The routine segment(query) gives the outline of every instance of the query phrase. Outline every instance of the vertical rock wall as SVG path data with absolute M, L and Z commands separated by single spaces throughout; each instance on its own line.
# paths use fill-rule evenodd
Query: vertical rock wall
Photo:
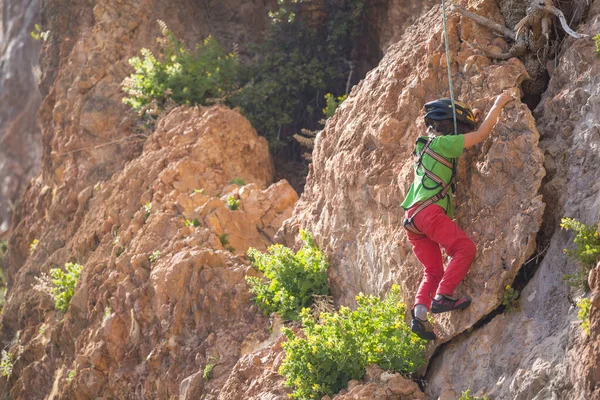
M 461 337 L 447 346 L 433 364 L 428 374 L 428 395 L 445 399 L 454 399 L 463 391 L 470 388 L 473 393 L 487 394 L 493 399 L 597 399 L 600 395 L 600 376 L 598 367 L 600 335 L 600 314 L 597 308 L 591 308 L 591 336 L 584 333 L 577 318 L 577 309 L 570 297 L 581 296 L 581 292 L 571 293 L 562 276 L 574 273 L 578 268 L 575 261 L 568 259 L 563 253 L 563 248 L 572 248 L 573 233 L 558 230 L 561 217 L 571 217 L 590 225 L 596 224 L 600 217 L 600 59 L 595 53 L 595 46 L 590 37 L 600 32 L 600 2 L 596 1 L 590 12 L 587 24 L 578 27 L 577 31 L 591 36 L 584 39 L 566 39 L 548 88 L 535 112 L 541 137 L 540 146 L 545 152 L 544 164 L 547 174 L 542 190 L 547 207 L 544 219 L 544 234 L 549 240 L 547 252 L 537 272 L 520 295 L 520 310 L 499 315 L 482 328 Z
M 7 233 L 10 226 L 12 210 L 31 177 L 38 172 L 41 149 L 39 126 L 36 121 L 36 113 L 41 102 L 41 96 L 38 89 L 39 70 L 38 59 L 40 42 L 33 39 L 30 35 L 36 23 L 40 23 L 39 0 L 0 0 L 0 237 Z
M 313 232 L 330 257 L 332 291 L 340 304 L 352 304 L 357 293 L 384 294 L 393 282 L 402 285 L 406 301 L 411 305 L 423 272 L 421 265 L 413 255 L 402 227 L 403 211 L 400 206 L 412 180 L 412 154 L 415 138 L 425 134 L 422 107 L 425 102 L 449 95 L 440 9 L 435 8 L 409 28 L 400 42 L 391 47 L 382 61 L 353 91 L 317 139 L 306 187 L 292 219 L 287 222 L 280 236 L 291 242 L 300 227 Z M 538 193 L 544 173 L 535 122 L 528 108 L 518 100 L 507 107 L 493 135 L 483 143 L 467 151 L 461 159 L 456 207 L 458 224 L 477 242 L 478 253 L 468 276 L 459 289 L 459 294 L 469 294 L 474 300 L 473 306 L 463 312 L 436 318 L 437 328 L 443 341 L 470 327 L 500 304 L 505 285 L 512 282 L 519 269 L 535 249 L 535 237 L 540 225 L 544 206 Z M 489 109 L 495 96 L 505 89 L 518 88 L 528 74 L 518 58 L 498 63 L 474 53 L 466 42 L 481 41 L 500 43 L 491 33 L 469 21 L 452 15 L 448 21 L 455 93 L 459 99 L 485 110 Z M 502 17 L 494 1 L 477 1 L 478 12 L 501 21 Z

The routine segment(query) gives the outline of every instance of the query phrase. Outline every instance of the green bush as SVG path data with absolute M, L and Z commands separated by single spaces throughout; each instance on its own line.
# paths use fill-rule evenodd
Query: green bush
M 564 249 L 564 253 L 578 261 L 579 269 L 575 274 L 568 274 L 563 278 L 572 286 L 579 287 L 585 290 L 589 289 L 587 281 L 589 271 L 593 268 L 600 257 L 600 236 L 595 227 L 588 226 L 580 222 L 570 218 L 563 218 L 561 222 L 561 228 L 574 231 L 576 235 L 573 241 L 576 245 L 576 249 L 572 250 Z
M 66 272 L 60 269 L 51 269 L 50 273 L 52 277 L 53 288 L 52 292 L 55 299 L 55 307 L 60 310 L 66 311 L 74 293 L 75 287 L 80 276 L 83 266 L 76 263 L 67 263 L 65 266 Z
M 141 57 L 133 57 L 129 61 L 136 71 L 123 81 L 123 90 L 129 95 L 122 100 L 141 114 L 147 116 L 154 116 L 165 107 L 169 99 L 173 100 L 176 104 L 205 105 L 209 99 L 220 99 L 235 90 L 238 64 L 237 56 L 231 53 L 227 54 L 215 39 L 210 36 L 197 46 L 195 52 L 188 50 L 166 26 L 163 22 L 159 21 L 161 27 L 162 37 L 159 41 L 161 55 L 160 60 L 148 49 L 141 49 Z
M 589 335 L 590 333 L 590 322 L 589 317 L 590 319 L 591 302 L 589 298 L 582 298 L 578 300 L 577 305 L 579 307 L 578 316 L 579 320 L 583 323 L 581 325 L 583 330 Z
M 596 47 L 596 53 L 600 58 L 600 33 L 599 33 L 593 37 L 594 42 Z
M 11 353 L 4 350 L 3 350 L 1 354 L 0 365 L 0 374 L 1 376 L 9 378 L 11 376 L 14 362 L 13 357 Z
M 302 308 L 311 306 L 313 299 L 313 295 L 328 295 L 328 279 L 327 274 L 328 264 L 326 256 L 319 249 L 310 233 L 301 230 L 300 236 L 304 243 L 303 247 L 295 254 L 288 248 L 278 244 L 269 247 L 267 253 L 262 253 L 252 247 L 248 250 L 247 255 L 254 267 L 264 273 L 264 279 L 256 277 L 245 277 L 251 287 L 250 291 L 255 295 L 255 303 L 264 310 L 266 314 L 277 312 L 286 320 L 297 320 Z
M 48 275 L 44 273 L 39 277 L 35 278 L 37 283 L 33 287 L 34 289 L 52 296 L 55 301 L 55 308 L 64 312 L 68 309 L 69 304 L 74 292 L 76 285 L 81 273 L 83 266 L 76 263 L 65 263 L 65 271 L 58 268 L 51 269 Z
M 240 204 L 240 200 L 236 199 L 232 196 L 229 196 L 227 199 L 227 206 L 230 210 L 235 211 L 239 209 Z
M 425 361 L 425 342 L 413 334 L 405 322 L 406 307 L 401 301 L 399 286 L 395 285 L 386 299 L 382 301 L 372 296 L 359 295 L 357 299 L 358 307 L 354 312 L 344 306 L 336 313 L 321 313 L 321 323 L 316 322 L 308 309 L 303 309 L 301 313 L 303 327 L 302 334 L 296 335 L 290 327 L 282 329 L 288 340 L 284 345 L 286 357 L 279 371 L 286 379 L 286 385 L 295 387 L 291 397 L 298 399 L 319 399 L 325 395 L 331 395 L 346 387 L 349 380 L 360 379 L 364 376 L 366 366 L 373 363 L 380 365 L 383 369 L 392 370 L 408 374 L 414 373 Z
M 472 396 L 470 393 L 470 389 L 469 389 L 465 391 L 463 391 L 461 397 L 457 400 L 488 400 L 488 398 L 487 396 L 479 397 Z
M 509 285 L 506 285 L 502 303 L 504 306 L 506 311 L 509 312 L 513 311 L 519 308 L 518 297 L 519 299 L 519 292 L 513 288 Z
M 348 96 L 346 95 L 336 97 L 330 93 L 325 94 L 326 106 L 323 110 L 323 112 L 327 118 L 329 118 L 333 116 L 338 107 Z

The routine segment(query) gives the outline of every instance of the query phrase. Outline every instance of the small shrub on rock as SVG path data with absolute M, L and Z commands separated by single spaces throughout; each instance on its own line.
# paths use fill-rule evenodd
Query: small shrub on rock
M 263 253 L 253 248 L 248 250 L 247 255 L 254 267 L 264 273 L 264 278 L 252 277 L 245 278 L 251 287 L 250 291 L 255 295 L 255 303 L 264 310 L 267 315 L 277 311 L 284 320 L 298 320 L 301 309 L 312 305 L 313 295 L 328 295 L 328 279 L 327 274 L 328 264 L 326 255 L 319 250 L 311 234 L 305 231 L 300 231 L 300 237 L 304 241 L 304 245 L 295 255 L 291 249 L 278 244 L 269 247 L 267 253 Z
M 55 302 L 55 308 L 64 312 L 67 310 L 71 299 L 73 297 L 75 288 L 83 267 L 82 265 L 75 263 L 65 263 L 65 271 L 59 268 L 51 269 L 49 275 L 42 273 L 41 277 L 37 277 L 35 278 L 37 282 L 34 289 L 48 294 L 54 298 Z
M 587 290 L 589 289 L 587 280 L 589 272 L 600 258 L 600 235 L 595 227 L 588 226 L 580 222 L 570 218 L 563 218 L 560 225 L 564 230 L 573 230 L 576 234 L 573 241 L 576 245 L 576 249 L 572 250 L 564 249 L 564 253 L 578 261 L 579 269 L 575 274 L 567 274 L 564 278 L 570 286 L 578 287 Z
M 470 389 L 469 389 L 465 391 L 464 391 L 459 399 L 460 400 L 488 400 L 488 398 L 487 396 L 479 397 L 474 396 L 470 394 Z
M 579 320 L 582 322 L 581 327 L 589 336 L 590 332 L 590 318 L 591 302 L 589 298 L 582 298 L 578 300 L 577 305 L 579 307 L 578 316 Z
M 519 292 L 513 288 L 509 285 L 505 286 L 505 291 L 503 295 L 503 299 L 502 304 L 504 305 L 506 312 L 511 312 L 519 309 L 519 305 L 518 300 L 519 296 Z
M 236 54 L 227 54 L 217 41 L 210 36 L 197 46 L 195 52 L 187 49 L 162 21 L 159 21 L 163 37 L 158 40 L 162 57 L 158 58 L 148 49 L 141 49 L 141 57 L 133 57 L 129 61 L 136 71 L 124 80 L 122 86 L 128 96 L 123 99 L 124 103 L 129 105 L 143 116 L 149 116 L 153 117 L 163 110 L 169 99 L 178 105 L 188 104 L 193 105 L 200 104 L 205 105 L 209 99 L 218 99 L 233 91 L 235 86 L 238 64 L 238 60 Z
M 332 395 L 347 386 L 349 380 L 363 378 L 367 364 L 377 364 L 387 370 L 392 370 L 408 374 L 414 373 L 425 361 L 425 342 L 412 333 L 405 322 L 406 307 L 401 301 L 399 286 L 395 285 L 388 296 L 383 301 L 375 297 L 362 295 L 357 296 L 358 307 L 354 312 L 344 306 L 336 313 L 321 313 L 321 322 L 317 323 L 307 308 L 303 309 L 301 315 L 303 328 L 302 333 L 297 334 L 290 328 L 282 329 L 288 340 L 283 346 L 286 352 L 286 357 L 279 371 L 286 379 L 286 384 L 295 388 L 291 397 L 298 399 L 319 399 L 326 395 Z

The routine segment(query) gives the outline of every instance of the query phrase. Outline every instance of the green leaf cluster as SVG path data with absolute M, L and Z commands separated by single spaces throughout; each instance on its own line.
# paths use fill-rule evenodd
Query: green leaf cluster
M 51 269 L 50 274 L 52 286 L 51 293 L 55 301 L 55 308 L 65 312 L 69 305 L 70 301 L 74 294 L 75 287 L 80 276 L 83 266 L 76 263 L 65 263 L 65 271 L 59 268 Z
M 358 306 L 355 312 L 344 306 L 336 313 L 321 313 L 321 322 L 317 323 L 307 308 L 301 311 L 301 317 L 303 326 L 301 335 L 288 328 L 282 329 L 288 340 L 283 346 L 286 352 L 286 357 L 279 371 L 286 379 L 286 384 L 294 388 L 291 398 L 300 399 L 319 399 L 323 396 L 335 394 L 345 387 L 349 380 L 363 378 L 367 364 L 378 364 L 384 369 L 410 374 L 415 372 L 425 361 L 425 341 L 413 334 L 405 322 L 406 306 L 401 302 L 400 289 L 395 284 L 390 293 L 383 301 L 373 296 L 358 295 L 357 300 Z
M 600 258 L 600 235 L 595 227 L 589 226 L 570 218 L 562 218 L 560 226 L 561 228 L 574 231 L 576 235 L 573 241 L 576 246 L 575 250 L 564 249 L 564 253 L 578 261 L 580 267 L 578 273 L 566 275 L 564 278 L 571 286 L 579 287 L 586 290 L 589 289 L 587 279 L 589 272 Z
M 0 361 L 0 375 L 4 377 L 10 377 L 12 373 L 13 365 L 14 364 L 13 355 L 9 352 L 8 352 L 4 350 L 3 349 L 2 354 Z
M 273 245 L 268 248 L 267 253 L 263 253 L 253 248 L 248 249 L 247 255 L 253 266 L 264 273 L 264 279 L 256 277 L 246 277 L 251 292 L 255 295 L 254 300 L 256 304 L 264 310 L 267 315 L 277 311 L 284 320 L 298 320 L 301 309 L 312 305 L 313 295 L 328 295 L 328 278 L 327 274 L 328 262 L 325 254 L 319 249 L 310 233 L 302 230 L 300 236 L 305 245 L 295 254 L 288 248 L 279 244 Z
M 480 397 L 476 397 L 470 394 L 470 389 L 469 389 L 465 391 L 463 391 L 461 397 L 457 400 L 488 400 L 488 397 L 486 396 Z
M 239 209 L 240 204 L 240 200 L 239 200 L 232 196 L 229 196 L 227 199 L 227 205 L 230 210 L 235 211 Z
M 332 94 L 330 93 L 325 94 L 326 106 L 323 110 L 323 112 L 327 118 L 329 118 L 333 116 L 338 107 L 348 96 L 346 95 L 336 97 Z
M 595 50 L 598 57 L 600 57 L 600 33 L 599 33 L 593 37 L 593 38 L 596 48 Z
M 519 292 L 513 288 L 509 285 L 505 286 L 505 291 L 503 295 L 503 299 L 502 304 L 507 312 L 513 311 L 519 308 L 518 297 L 519 299 Z
M 583 330 L 589 335 L 590 333 L 590 312 L 592 304 L 589 298 L 582 298 L 578 300 L 577 305 L 579 307 L 578 316 L 579 320 L 583 323 L 581 325 Z
M 209 99 L 221 99 L 236 89 L 238 60 L 236 55 L 232 53 L 228 54 L 212 36 L 207 37 L 204 41 L 196 46 L 195 52 L 187 49 L 178 39 L 163 23 L 159 21 L 161 25 L 162 37 L 159 41 L 161 55 L 160 60 L 148 49 L 141 49 L 141 57 L 134 57 L 129 60 L 130 65 L 134 66 L 135 72 L 125 79 L 122 86 L 124 91 L 129 95 L 122 100 L 144 116 L 154 116 L 165 107 L 169 99 L 180 105 L 185 104 L 194 105 L 198 104 L 205 105 Z

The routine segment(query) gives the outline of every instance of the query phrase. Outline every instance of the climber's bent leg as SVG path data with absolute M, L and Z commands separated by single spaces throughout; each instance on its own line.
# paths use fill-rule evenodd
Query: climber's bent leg
M 451 258 L 437 289 L 437 294 L 451 296 L 458 285 L 468 272 L 476 253 L 476 247 L 472 240 L 447 216 L 442 208 L 436 205 L 433 205 L 428 207 L 415 217 L 417 227 L 432 241 L 440 244 Z M 423 220 L 419 225 L 419 216 Z

